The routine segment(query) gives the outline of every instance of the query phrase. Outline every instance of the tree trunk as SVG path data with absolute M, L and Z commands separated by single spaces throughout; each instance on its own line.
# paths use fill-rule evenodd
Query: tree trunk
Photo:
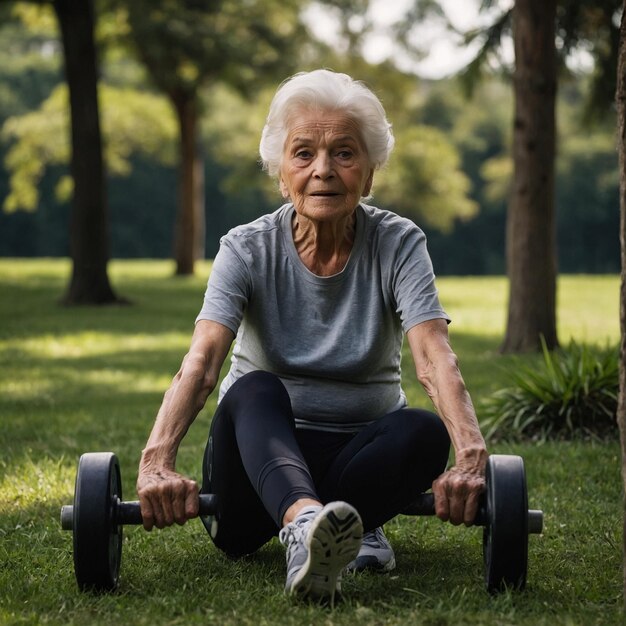
M 195 97 L 181 96 L 173 99 L 180 124 L 180 157 L 178 216 L 176 221 L 175 244 L 176 275 L 189 275 L 194 273 L 195 260 L 204 257 L 205 219 L 204 192 L 204 164 L 199 152 L 197 141 L 198 121 L 197 102 Z
M 71 281 L 63 300 L 65 304 L 104 304 L 119 302 L 110 285 L 107 273 L 108 255 L 108 231 L 105 180 L 97 94 L 97 60 L 93 33 L 94 21 L 92 1 L 54 0 L 54 6 L 61 30 L 65 61 L 65 69 L 70 99 L 72 156 L 70 166 L 74 184 L 70 223 L 70 253 L 73 264 Z
M 618 144 L 620 183 L 620 233 L 621 267 L 620 318 L 621 337 L 620 352 L 619 385 L 619 397 L 617 413 L 617 417 L 620 433 L 622 456 L 622 481 L 626 493 L 626 0 L 625 0 L 620 31 L 620 39 L 618 61 L 616 98 L 618 129 Z M 624 559 L 623 597 L 626 604 L 626 499 L 623 504 L 623 529 Z
M 514 139 L 513 145 L 514 173 L 513 191 L 508 210 L 506 239 L 507 249 L 507 267 L 510 287 L 506 335 L 501 350 L 505 352 L 521 352 L 541 349 L 541 336 L 551 350 L 558 345 L 556 326 L 556 257 L 554 187 L 556 70 L 555 30 L 556 16 L 556 0 L 516 0 L 513 12 L 513 25 L 515 56 L 514 90 L 515 98 Z

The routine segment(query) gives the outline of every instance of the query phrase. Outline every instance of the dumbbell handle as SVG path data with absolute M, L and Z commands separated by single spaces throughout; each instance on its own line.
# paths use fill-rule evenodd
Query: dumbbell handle
M 119 525 L 140 525 L 144 522 L 141 513 L 139 501 L 122 501 L 118 500 L 114 508 L 115 523 Z M 434 496 L 431 492 L 420 495 L 412 504 L 402 512 L 407 515 L 428 516 L 435 516 Z M 217 497 L 213 494 L 200 494 L 199 499 L 199 516 L 215 514 L 217 507 Z M 543 529 L 543 512 L 539 510 L 528 510 L 528 533 L 533 534 L 540 534 Z M 73 505 L 66 505 L 61 508 L 61 525 L 63 530 L 73 530 Z M 483 526 L 487 525 L 487 516 L 483 502 L 481 502 L 474 521 L 474 525 Z
M 141 513 L 139 501 L 121 501 L 118 499 L 113 508 L 114 522 L 115 525 L 140 525 L 144 522 Z M 217 507 L 217 497 L 213 494 L 201 494 L 199 497 L 199 516 L 215 514 Z M 63 530 L 73 530 L 73 525 L 74 505 L 67 505 L 62 507 L 61 512 L 61 525 Z
M 423 493 L 417 497 L 412 504 L 403 511 L 403 514 L 419 516 L 434 516 L 435 514 L 434 494 L 430 493 Z M 487 516 L 482 499 L 477 512 L 473 525 L 482 526 L 486 525 Z
M 435 515 L 434 495 L 431 493 L 423 493 L 402 513 L 409 515 L 430 516 Z M 543 512 L 540 510 L 528 510 L 528 534 L 541 534 L 543 527 Z M 479 526 L 483 526 L 487 525 L 488 516 L 484 504 L 484 500 L 482 498 L 474 521 L 474 525 Z

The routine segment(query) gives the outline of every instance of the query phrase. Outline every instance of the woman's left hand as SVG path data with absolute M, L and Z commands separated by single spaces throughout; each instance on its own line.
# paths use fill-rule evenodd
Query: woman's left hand
M 485 470 L 488 454 L 484 448 L 471 448 L 458 451 L 456 455 L 456 464 L 437 478 L 433 483 L 432 487 L 435 503 L 435 510 L 437 517 L 444 521 L 449 521 L 456 526 L 462 523 L 468 526 L 472 524 L 477 513 L 480 497 L 485 487 Z

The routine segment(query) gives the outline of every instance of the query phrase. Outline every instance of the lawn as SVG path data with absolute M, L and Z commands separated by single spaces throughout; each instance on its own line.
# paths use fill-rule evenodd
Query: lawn
M 284 550 L 274 541 L 248 560 L 230 561 L 215 550 L 199 521 L 149 534 L 135 527 L 126 527 L 120 587 L 116 593 L 98 596 L 79 592 L 74 582 L 70 534 L 59 529 L 60 505 L 71 503 L 77 458 L 87 450 L 114 450 L 120 458 L 125 498 L 133 499 L 138 458 L 164 391 L 185 353 L 210 266 L 202 263 L 195 278 L 172 278 L 173 267 L 167 262 L 113 262 L 109 271 L 116 290 L 132 301 L 131 306 L 64 308 L 57 304 L 66 284 L 69 266 L 64 260 L 0 260 L 0 624 L 155 625 L 165 624 L 414 625 L 623 625 L 621 590 L 621 487 L 618 443 L 496 444 L 491 452 L 520 454 L 525 458 L 531 507 L 545 510 L 544 534 L 530 537 L 528 589 L 492 597 L 484 591 L 480 529 L 456 528 L 432 518 L 399 517 L 385 527 L 397 553 L 398 568 L 390 575 L 361 575 L 344 579 L 345 602 L 333 610 L 293 603 L 283 595 Z M 442 300 L 453 320 L 451 337 L 477 408 L 496 389 L 505 385 L 517 359 L 497 354 L 505 322 L 506 280 L 500 277 L 439 279 Z M 618 341 L 618 276 L 565 276 L 558 283 L 560 342 L 614 343 Z M 197 477 L 214 402 L 210 399 L 179 451 L 179 470 Z M 404 369 L 408 396 L 413 404 L 426 404 L 407 359 Z

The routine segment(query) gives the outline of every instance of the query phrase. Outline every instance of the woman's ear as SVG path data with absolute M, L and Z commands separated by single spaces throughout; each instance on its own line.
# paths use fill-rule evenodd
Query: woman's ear
M 289 199 L 289 193 L 288 189 L 283 180 L 281 176 L 279 183 L 279 188 L 283 198 L 285 199 Z

